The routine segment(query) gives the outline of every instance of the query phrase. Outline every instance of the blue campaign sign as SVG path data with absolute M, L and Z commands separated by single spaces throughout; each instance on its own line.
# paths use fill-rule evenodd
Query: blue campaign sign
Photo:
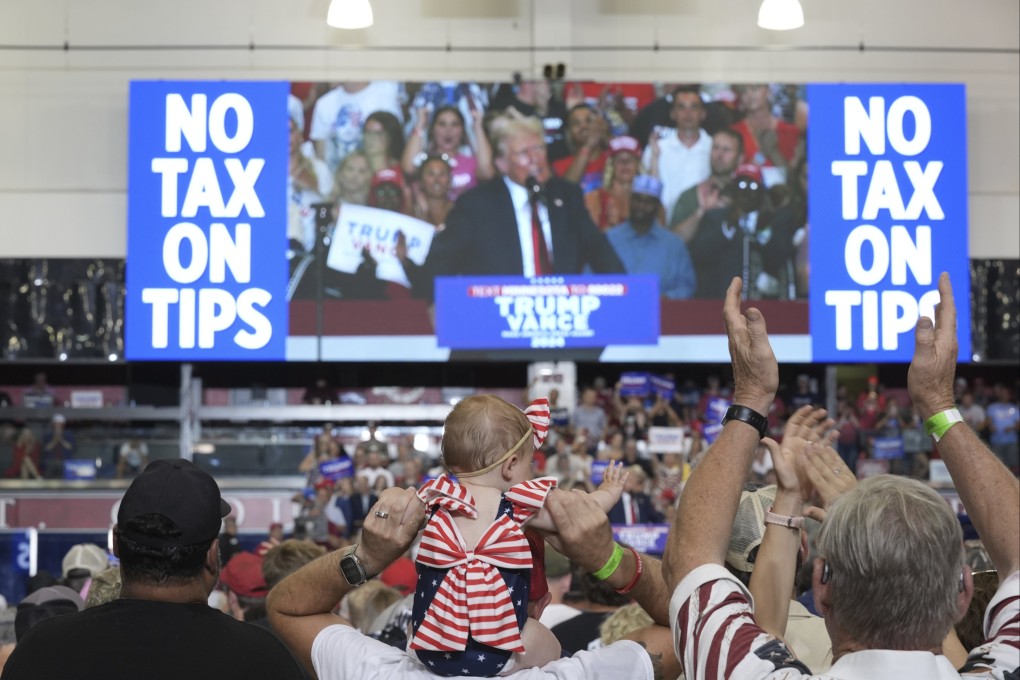
M 284 360 L 287 329 L 286 195 L 288 164 L 287 82 L 194 82 L 146 81 L 131 83 L 129 125 L 128 230 L 126 289 L 126 358 L 133 360 Z
M 706 405 L 705 421 L 710 424 L 720 424 L 731 404 L 731 400 L 721 397 L 714 397 L 709 399 Z
M 666 524 L 646 524 L 644 525 L 612 525 L 612 530 L 616 541 L 632 547 L 640 553 L 655 555 L 660 555 L 664 553 L 670 527 Z
M 590 480 L 593 485 L 597 486 L 602 483 L 607 469 L 611 461 L 605 460 L 597 460 L 592 462 Z
M 577 276 L 529 278 L 519 277 L 440 277 L 436 279 L 435 315 L 438 346 L 454 349 L 501 349 L 602 347 L 610 345 L 652 345 L 658 342 L 660 325 L 658 277 L 650 275 L 631 276 L 621 275 Z
M 625 372 L 620 375 L 618 392 L 619 396 L 626 398 L 633 397 L 644 397 L 651 391 L 650 374 L 646 372 Z
M 892 437 L 875 437 L 873 440 L 873 458 L 877 460 L 882 460 L 899 459 L 904 457 L 904 442 L 902 437 L 890 436 Z
M 349 478 L 353 476 L 353 462 L 348 456 L 342 456 L 338 458 L 324 462 L 319 464 L 319 471 L 322 477 L 331 481 L 336 481 L 340 479 Z
M 958 312 L 959 360 L 971 359 L 968 233 L 965 94 L 963 85 L 928 84 L 808 85 L 811 123 L 808 127 L 810 258 L 811 271 L 809 301 L 813 361 L 907 362 L 913 357 L 913 329 L 920 315 L 932 316 L 938 299 L 937 282 L 942 270 L 950 273 Z
M 654 374 L 650 374 L 650 382 L 653 392 L 667 401 L 672 399 L 676 386 L 674 380 Z
M 91 480 L 96 479 L 97 473 L 97 467 L 94 459 L 73 459 L 64 461 L 64 480 Z

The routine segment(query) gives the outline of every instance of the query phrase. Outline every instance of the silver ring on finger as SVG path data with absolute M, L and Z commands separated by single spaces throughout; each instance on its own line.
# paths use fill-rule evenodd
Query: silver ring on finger
M 380 518 L 382 519 L 386 519 L 389 517 L 389 513 L 385 511 L 381 510 L 376 510 L 374 513 L 375 516 Z

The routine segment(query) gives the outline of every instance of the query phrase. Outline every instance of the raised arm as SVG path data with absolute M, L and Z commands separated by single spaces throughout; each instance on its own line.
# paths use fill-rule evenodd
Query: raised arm
M 672 591 L 683 577 L 697 567 L 708 563 L 723 564 L 743 482 L 746 478 L 760 439 L 757 429 L 739 420 L 730 420 L 690 477 L 681 496 L 677 514 L 678 520 L 669 534 L 663 561 L 663 571 L 667 585 Z M 741 279 L 734 278 L 727 291 L 724 306 L 724 316 L 734 377 L 734 404 L 749 408 L 761 415 L 767 414 L 778 386 L 778 365 L 768 339 L 764 317 L 758 309 L 750 308 L 743 314 L 740 309 Z
M 663 580 L 660 561 L 628 549 L 618 552 L 606 514 L 590 494 L 576 491 L 550 493 L 545 505 L 557 528 L 557 534 L 544 534 L 551 545 L 570 559 L 572 563 L 592 574 L 609 569 L 604 581 L 608 586 L 627 594 L 643 608 L 657 625 L 635 630 L 626 637 L 643 645 L 652 662 L 656 678 L 676 678 L 680 671 L 669 626 L 669 593 Z
M 784 637 L 788 618 L 790 600 L 793 594 L 797 556 L 802 544 L 802 529 L 767 523 L 763 539 L 759 548 L 749 586 L 755 605 L 755 619 L 764 630 L 778 637 Z M 783 517 L 801 518 L 805 504 L 811 495 L 811 484 L 798 468 L 798 461 L 816 441 L 824 442 L 827 430 L 832 424 L 824 410 L 804 405 L 789 418 L 784 429 L 782 447 L 770 438 L 762 439 L 770 451 L 777 476 L 777 492 L 771 511 Z
M 813 497 L 808 500 L 816 505 L 805 508 L 805 514 L 818 522 L 824 521 L 828 508 L 836 499 L 857 487 L 857 481 L 853 473 L 828 441 L 821 444 L 817 443 L 807 447 L 804 455 L 798 458 L 798 468 L 813 490 Z
M 550 544 L 576 564 L 590 573 L 596 573 L 609 562 L 614 552 L 614 541 L 608 518 L 591 495 L 579 491 L 551 493 L 545 504 L 557 527 L 557 534 L 545 536 Z M 641 574 L 638 574 L 638 560 L 630 550 L 624 550 L 618 566 L 604 581 L 611 587 L 617 589 L 632 588 L 626 593 L 643 607 L 658 625 L 669 626 L 669 592 L 662 577 L 660 562 L 652 557 L 640 555 Z
M 937 441 L 936 446 L 950 473 L 958 493 L 1001 578 L 1005 578 L 1020 568 L 1020 483 L 965 423 L 958 422 L 945 431 Z M 933 416 L 955 409 L 953 386 L 958 350 L 956 309 L 948 273 L 942 273 L 937 284 L 941 302 L 935 307 L 935 324 L 925 316 L 918 320 L 915 333 L 916 340 L 914 356 L 908 372 L 908 392 L 920 416 L 928 423 Z
M 590 494 L 604 512 L 608 513 L 622 496 L 629 473 L 625 468 L 622 461 L 611 461 L 604 472 L 602 481 L 596 490 Z
M 353 588 L 340 573 L 339 565 L 346 549 L 326 554 L 287 577 L 269 592 L 267 601 L 269 620 L 273 629 L 305 667 L 314 673 L 311 658 L 312 643 L 323 629 L 334 624 L 352 625 L 348 621 L 332 612 L 339 601 Z M 389 488 L 383 491 L 364 524 L 361 542 L 354 551 L 370 577 L 377 575 L 394 560 L 405 552 L 417 534 L 425 516 L 424 506 L 416 496 L 414 489 Z M 387 515 L 381 518 L 377 512 Z
M 600 114 L 595 120 L 586 140 L 576 151 L 569 167 L 562 175 L 563 179 L 576 184 L 580 183 L 584 177 L 588 164 L 598 157 L 602 149 L 606 148 L 608 137 L 608 123 Z
M 484 126 L 484 117 L 480 109 L 474 109 L 472 113 L 472 125 L 474 130 L 475 144 L 474 152 L 476 161 L 476 175 L 479 182 L 491 179 L 497 175 L 493 160 L 493 150 Z
M 428 122 L 428 111 L 422 106 L 416 113 L 415 125 L 406 142 L 401 160 L 401 168 L 406 175 L 413 175 L 417 172 L 419 156 L 426 150 L 426 130 Z
M 625 484 L 629 474 L 621 461 L 611 461 L 604 472 L 603 479 L 598 488 L 589 491 L 589 496 L 597 505 L 603 513 L 608 513 L 622 496 Z M 537 530 L 552 533 L 557 532 L 557 526 L 548 506 L 548 501 L 528 522 L 528 526 Z M 564 494 L 568 492 L 561 489 L 554 489 L 550 491 L 549 497 Z M 589 480 L 588 487 L 592 486 Z

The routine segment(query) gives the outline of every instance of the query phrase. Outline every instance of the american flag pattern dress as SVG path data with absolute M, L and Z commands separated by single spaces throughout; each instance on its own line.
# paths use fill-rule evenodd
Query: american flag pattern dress
M 475 503 L 468 489 L 444 475 L 423 485 L 418 494 L 430 508 L 430 517 L 423 534 L 417 560 L 418 582 L 412 617 L 413 636 L 409 646 L 430 671 L 443 676 L 469 675 L 489 677 L 499 674 L 513 653 L 525 652 L 520 634 L 526 620 L 532 555 L 521 525 L 541 508 L 549 491 L 557 485 L 554 477 L 531 480 L 512 487 L 503 494 L 496 517 L 473 550 L 468 549 L 453 519 L 454 513 L 477 519 Z

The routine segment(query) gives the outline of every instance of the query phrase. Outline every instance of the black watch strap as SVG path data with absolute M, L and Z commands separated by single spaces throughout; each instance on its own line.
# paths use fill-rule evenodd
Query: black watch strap
M 751 426 L 757 430 L 759 434 L 759 438 L 764 438 L 768 432 L 768 421 L 766 417 L 747 407 L 735 404 L 729 407 L 722 421 L 723 425 L 732 420 L 741 421 Z

